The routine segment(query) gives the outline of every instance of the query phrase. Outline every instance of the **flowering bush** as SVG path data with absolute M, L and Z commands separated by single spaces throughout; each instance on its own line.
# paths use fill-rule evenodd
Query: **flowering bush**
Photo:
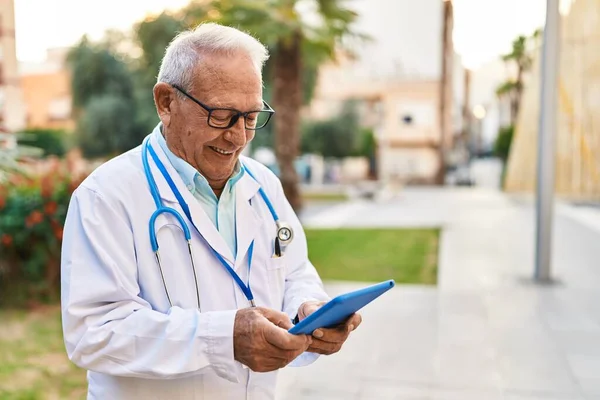
M 62 239 L 63 226 L 71 194 L 84 177 L 71 175 L 67 164 L 54 159 L 44 173 L 31 176 L 19 174 L 13 175 L 0 186 L 0 302 L 34 302 L 54 300 L 58 298 L 60 278 L 60 254 Z

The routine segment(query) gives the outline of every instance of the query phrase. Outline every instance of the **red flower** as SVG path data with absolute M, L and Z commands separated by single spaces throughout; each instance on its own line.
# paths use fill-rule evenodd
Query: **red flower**
M 49 174 L 45 174 L 41 179 L 40 186 L 41 196 L 46 199 L 51 197 L 52 194 L 54 189 L 54 183 L 51 175 Z
M 44 210 L 45 214 L 50 216 L 54 214 L 57 210 L 57 203 L 53 201 L 51 201 L 45 205 Z
M 30 228 L 42 222 L 44 218 L 44 216 L 39 210 L 35 210 L 31 212 L 31 213 L 26 219 L 25 223 L 27 228 Z
M 62 240 L 63 236 L 63 228 L 61 227 L 59 227 L 53 230 L 55 236 L 59 241 Z
M 0 241 L 3 245 L 7 247 L 11 245 L 13 241 L 13 237 L 7 234 L 3 234 L 0 239 Z

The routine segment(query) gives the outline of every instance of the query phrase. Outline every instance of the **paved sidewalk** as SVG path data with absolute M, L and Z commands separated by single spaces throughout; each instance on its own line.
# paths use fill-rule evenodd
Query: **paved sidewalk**
M 322 358 L 306 368 L 287 368 L 280 373 L 279 399 L 507 399 L 511 400 L 542 399 L 600 399 L 600 244 L 600 211 L 561 205 L 556 207 L 554 269 L 559 282 L 550 286 L 536 286 L 530 280 L 533 269 L 534 214 L 531 204 L 512 200 L 498 192 L 478 189 L 407 189 L 401 197 L 375 206 L 367 202 L 353 202 L 328 209 L 304 219 L 306 225 L 317 226 L 443 226 L 438 287 L 399 286 L 363 310 L 364 323 L 351 337 L 339 354 Z M 328 283 L 327 290 L 333 295 L 363 286 L 362 284 Z

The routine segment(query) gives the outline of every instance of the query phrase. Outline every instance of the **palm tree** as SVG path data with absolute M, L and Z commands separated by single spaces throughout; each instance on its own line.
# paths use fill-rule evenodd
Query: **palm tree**
M 300 114 L 303 103 L 303 73 L 308 62 L 317 64 L 329 59 L 334 59 L 337 51 L 352 38 L 366 38 L 356 32 L 353 25 L 357 17 L 355 12 L 343 6 L 343 0 L 315 0 L 316 8 L 299 11 L 303 6 L 311 2 L 300 0 L 214 0 L 194 2 L 187 11 L 188 17 L 197 20 L 200 13 L 212 21 L 237 27 L 257 36 L 270 50 L 271 58 L 266 69 L 271 85 L 273 106 L 276 110 L 274 118 L 275 142 L 275 150 L 280 170 L 280 177 L 285 194 L 294 209 L 299 210 L 303 206 L 298 186 L 298 178 L 294 165 L 300 146 Z
M 500 97 L 507 96 L 510 102 L 510 108 L 511 124 L 514 125 L 516 121 L 520 107 L 521 100 L 524 86 L 523 83 L 525 73 L 531 69 L 533 61 L 532 49 L 531 43 L 536 41 L 541 36 L 541 30 L 537 29 L 531 37 L 519 36 L 513 41 L 511 52 L 502 56 L 502 60 L 507 64 L 513 62 L 517 67 L 516 79 L 512 79 L 508 80 L 499 86 L 496 90 L 496 94 Z
M 450 119 L 452 95 L 452 69 L 453 47 L 452 43 L 453 21 L 453 8 L 451 0 L 444 0 L 442 10 L 442 35 L 441 39 L 442 43 L 442 60 L 440 90 L 439 102 L 440 140 L 438 149 L 439 165 L 438 172 L 436 178 L 436 183 L 440 185 L 444 185 L 445 169 L 445 155 L 447 138 L 451 127 Z

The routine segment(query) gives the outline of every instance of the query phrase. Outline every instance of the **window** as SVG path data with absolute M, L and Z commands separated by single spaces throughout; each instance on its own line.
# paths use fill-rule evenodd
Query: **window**
M 400 101 L 397 106 L 397 110 L 400 122 L 403 126 L 407 126 L 423 128 L 428 128 L 434 126 L 436 117 L 434 104 L 428 101 Z

